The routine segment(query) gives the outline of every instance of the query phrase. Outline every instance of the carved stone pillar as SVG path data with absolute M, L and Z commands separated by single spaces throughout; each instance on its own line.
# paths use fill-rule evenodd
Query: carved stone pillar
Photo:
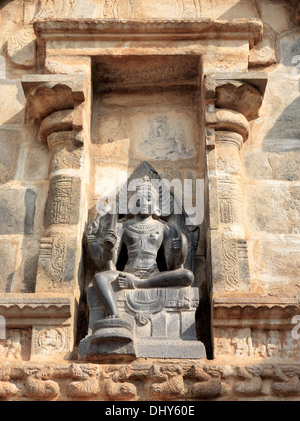
M 82 252 L 81 240 L 84 222 L 86 219 L 84 202 L 85 156 L 85 140 L 83 119 L 85 102 L 85 78 L 81 75 L 35 75 L 23 77 L 22 82 L 27 101 L 27 120 L 37 126 L 37 136 L 39 141 L 48 143 L 50 156 L 48 196 L 44 214 L 44 227 L 40 246 L 35 293 L 41 296 L 51 294 L 62 297 L 68 297 L 72 301 L 79 298 L 79 283 Z M 49 357 L 49 355 L 65 356 L 73 350 L 76 313 L 76 306 L 72 306 L 73 310 L 67 326 L 48 319 L 47 324 L 37 321 L 32 327 L 32 358 L 36 359 Z
M 219 75 L 205 78 L 206 124 L 207 190 L 208 205 L 207 209 L 209 226 L 207 230 L 208 258 L 210 269 L 209 276 L 212 307 L 212 332 L 215 358 L 220 355 L 252 356 L 252 340 L 255 342 L 262 329 L 270 329 L 267 320 L 272 319 L 272 309 L 268 304 L 268 297 L 257 297 L 251 288 L 251 270 L 249 263 L 247 245 L 247 233 L 245 229 L 245 216 L 243 186 L 243 166 L 240 153 L 243 144 L 248 138 L 250 134 L 250 121 L 258 117 L 258 111 L 261 106 L 266 84 L 266 79 L 263 74 L 248 74 L 241 75 Z M 266 313 L 265 319 L 261 319 L 259 324 L 253 316 L 256 311 L 254 304 L 259 300 L 265 304 Z M 233 329 L 231 319 L 237 317 L 237 309 L 241 306 L 248 309 L 239 313 L 239 325 Z M 273 325 L 269 335 L 278 336 L 278 332 Z M 221 310 L 219 305 L 226 302 L 226 314 L 223 306 Z M 223 347 L 223 337 L 228 339 Z M 233 347 L 228 353 L 228 344 Z M 278 326 L 282 328 L 281 321 Z
M 257 117 L 260 108 L 265 87 L 265 78 L 252 77 L 252 84 L 249 75 L 234 79 L 233 77 L 216 75 L 205 79 L 206 98 L 207 157 L 207 163 L 209 184 L 208 197 L 209 207 L 208 211 L 210 223 L 209 236 L 211 267 L 212 297 L 229 293 L 250 292 L 250 279 L 247 246 L 245 231 L 243 200 L 243 170 L 240 154 L 240 150 L 243 144 L 248 138 L 250 130 L 249 121 Z

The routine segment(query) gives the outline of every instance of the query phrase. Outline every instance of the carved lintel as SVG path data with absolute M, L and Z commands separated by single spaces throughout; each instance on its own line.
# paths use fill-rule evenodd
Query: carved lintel
M 156 19 L 152 20 L 100 19 L 84 19 L 76 20 L 68 19 L 44 20 L 34 22 L 33 26 L 39 42 L 55 38 L 56 42 L 67 38 L 76 34 L 76 38 L 80 37 L 81 40 L 90 40 L 91 35 L 96 39 L 99 37 L 114 37 L 118 34 L 124 39 L 139 37 L 143 34 L 143 38 L 151 37 L 152 40 L 155 37 L 160 39 L 165 38 L 169 39 L 173 37 L 182 39 L 191 37 L 201 39 L 247 39 L 251 47 L 262 39 L 263 25 L 260 19 L 237 19 L 228 21 L 224 20 L 205 19 L 169 20 L 162 20 Z

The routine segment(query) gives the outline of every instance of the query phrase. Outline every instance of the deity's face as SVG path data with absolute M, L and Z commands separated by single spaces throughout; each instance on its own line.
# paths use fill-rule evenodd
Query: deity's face
M 141 217 L 146 218 L 153 214 L 152 213 L 154 208 L 153 205 L 155 204 L 154 202 L 152 193 L 150 188 L 145 187 L 147 188 L 140 188 L 136 194 L 135 203 L 136 209 L 137 207 L 138 212 L 137 214 Z
M 158 195 L 156 190 L 151 184 L 150 180 L 146 177 L 145 177 L 137 184 L 135 193 L 131 197 L 128 203 L 128 207 L 129 211 L 132 215 L 137 215 L 143 218 L 147 218 L 153 215 L 160 216 L 160 210 L 158 204 Z

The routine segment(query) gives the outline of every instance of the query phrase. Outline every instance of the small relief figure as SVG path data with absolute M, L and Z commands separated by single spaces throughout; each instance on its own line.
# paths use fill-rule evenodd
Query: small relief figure
M 46 328 L 37 333 L 36 344 L 40 353 L 46 355 L 51 355 L 59 352 L 63 350 L 65 343 L 65 335 L 62 329 L 56 328 L 57 329 Z
M 22 349 L 21 342 L 21 332 L 17 329 L 13 329 L 8 335 L 7 339 L 3 340 L 1 340 L 0 345 L 0 357 L 10 360 L 20 360 L 22 359 L 21 354 Z
M 224 356 L 233 355 L 233 349 L 231 345 L 231 339 L 232 333 L 226 329 L 216 329 L 216 332 L 214 340 L 214 350 L 215 356 Z
M 68 396 L 77 397 L 88 397 L 97 395 L 99 392 L 99 371 L 98 367 L 89 366 L 89 365 L 80 366 L 76 364 L 72 364 L 70 367 L 71 374 L 74 379 L 67 385 L 67 392 Z
M 150 387 L 150 391 L 151 395 L 161 398 L 176 398 L 180 397 L 184 395 L 184 390 L 183 371 L 180 365 L 170 365 L 159 368 L 162 376 L 161 378 L 165 381 L 157 383 L 153 383 Z
M 11 365 L 3 365 L 0 369 L 0 398 L 8 398 L 17 394 L 19 391 L 18 387 L 11 381 L 12 379 L 12 369 Z
M 105 395 L 110 399 L 127 400 L 132 399 L 136 397 L 137 393 L 135 385 L 127 381 L 130 377 L 131 371 L 129 366 L 122 366 L 118 369 L 114 367 L 108 367 L 106 371 L 103 373 L 104 381 L 103 383 Z
M 280 334 L 278 330 L 270 330 L 269 333 L 267 340 L 267 356 L 270 357 L 278 357 L 280 354 L 282 346 L 280 338 Z
M 232 343 L 234 347 L 235 351 L 234 355 L 237 356 L 243 357 L 247 357 L 252 356 L 253 351 L 252 347 L 252 343 L 251 332 L 249 329 L 240 329 L 232 340 Z
M 9 343 L 7 353 L 7 358 L 10 359 L 21 359 L 21 334 L 18 330 L 14 330 L 11 337 L 8 341 Z
M 272 394 L 279 396 L 285 396 L 298 395 L 299 397 L 300 391 L 300 378 L 299 380 L 300 373 L 298 367 L 294 366 L 289 366 L 281 368 L 274 366 L 274 371 L 273 376 L 274 382 L 272 386 Z
M 220 370 L 208 367 L 199 367 L 193 364 L 187 373 L 186 372 L 185 378 L 193 382 L 187 388 L 187 396 L 194 398 L 208 399 L 217 397 L 225 393 L 226 389 L 221 381 L 222 371 Z
M 48 399 L 53 399 L 59 395 L 60 391 L 59 384 L 51 379 L 54 373 L 53 367 L 45 365 L 42 368 L 38 366 L 34 367 L 29 367 L 25 370 L 27 375 L 25 382 L 26 392 L 28 396 L 32 397 Z
M 253 339 L 252 337 L 253 342 L 253 346 L 254 352 L 253 350 L 254 357 L 259 358 L 266 358 L 267 356 L 267 333 L 263 330 L 254 330 L 253 333 Z
M 245 367 L 239 366 L 236 369 L 238 378 L 242 380 L 237 382 L 234 386 L 234 390 L 237 394 L 245 396 L 256 396 L 262 393 L 263 384 L 261 376 L 262 374 L 262 369 L 258 366 L 249 366 Z

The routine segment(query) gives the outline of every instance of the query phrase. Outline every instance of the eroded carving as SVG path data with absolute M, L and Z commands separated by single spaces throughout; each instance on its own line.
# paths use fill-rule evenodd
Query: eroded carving
M 73 397 L 86 397 L 93 396 L 98 394 L 100 390 L 99 381 L 99 367 L 95 367 L 87 365 L 80 366 L 76 364 L 72 364 L 70 367 L 70 371 L 73 379 L 67 386 L 67 395 Z
M 54 373 L 54 366 L 46 365 L 42 367 L 28 367 L 25 371 L 26 378 L 25 379 L 25 384 L 26 392 L 27 396 L 32 397 L 47 399 L 51 399 L 56 397 L 60 393 L 60 389 L 59 384 L 55 381 L 50 379 Z
M 54 224 L 67 224 L 69 225 L 78 223 L 79 217 L 79 212 L 78 203 L 80 195 L 80 179 L 76 177 L 60 176 L 56 176 L 51 178 L 45 214 L 45 225 L 48 226 Z
M 21 29 L 15 33 L 8 39 L 7 46 L 7 51 L 8 55 L 16 67 L 25 68 L 30 68 L 35 65 L 36 51 L 35 39 L 36 39 L 33 28 L 31 27 Z
M 24 360 L 29 359 L 30 349 L 30 331 L 27 329 L 21 329 L 13 328 L 11 329 L 7 329 L 6 339 L 0 339 L 0 359 L 8 360 L 13 361 Z
M 103 374 L 104 382 L 104 391 L 106 396 L 111 399 L 129 400 L 135 398 L 137 394 L 136 386 L 132 383 L 127 381 L 129 379 L 131 372 L 130 366 L 123 366 L 119 368 L 111 367 L 107 368 Z
M 285 332 L 278 329 L 241 328 L 216 328 L 215 343 L 215 356 L 232 356 L 246 358 L 268 359 L 285 358 L 296 358 L 298 351 L 298 346 L 296 341 L 291 336 L 290 332 Z
M 185 394 L 184 385 L 183 375 L 183 371 L 180 365 L 169 365 L 159 368 L 153 365 L 152 370 L 152 378 L 157 377 L 160 381 L 151 384 L 150 389 L 150 394 L 157 398 L 163 399 L 161 398 L 169 399 L 170 397 L 175 398 L 180 398 Z

